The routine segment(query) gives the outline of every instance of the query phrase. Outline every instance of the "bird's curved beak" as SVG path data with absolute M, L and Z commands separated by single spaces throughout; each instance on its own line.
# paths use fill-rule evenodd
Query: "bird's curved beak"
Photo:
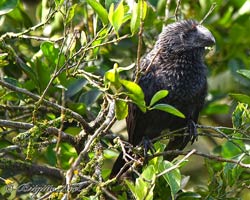
M 201 25 L 199 25 L 197 26 L 197 30 L 198 32 L 200 37 L 199 38 L 200 41 L 199 41 L 202 46 L 206 47 L 213 46 L 215 43 L 216 42 L 214 37 L 210 31 L 208 29 Z

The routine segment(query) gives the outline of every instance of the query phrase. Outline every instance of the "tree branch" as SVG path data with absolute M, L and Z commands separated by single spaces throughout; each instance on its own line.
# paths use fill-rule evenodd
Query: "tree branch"
M 27 173 L 29 176 L 34 175 L 38 175 L 47 176 L 48 178 L 52 178 L 51 177 L 61 181 L 64 181 L 65 177 L 64 176 L 63 171 L 60 170 L 56 168 L 47 166 L 38 165 L 26 162 L 23 161 L 10 159 L 0 158 L 0 169 L 5 170 L 7 170 L 17 174 L 17 173 L 21 172 Z
M 19 122 L 12 121 L 8 120 L 4 120 L 0 119 L 0 126 L 5 127 L 17 129 L 21 129 L 28 130 L 34 127 L 34 125 L 29 123 Z M 76 139 L 72 136 L 62 131 L 61 132 L 61 137 L 62 141 L 67 142 L 73 145 L 74 146 L 76 146 Z M 56 136 L 58 136 L 58 134 L 60 130 L 54 127 L 49 127 L 45 129 L 45 130 L 47 134 L 52 134 Z
M 224 162 L 237 164 L 238 165 L 244 168 L 250 169 L 250 164 L 245 164 L 240 161 L 231 159 L 223 158 L 219 156 L 211 155 L 196 151 L 192 154 L 195 155 L 213 160 L 220 162 Z M 189 151 L 172 150 L 168 151 L 165 151 L 161 153 L 157 153 L 151 156 L 149 156 L 149 159 L 152 159 L 159 156 L 176 155 L 176 156 L 181 155 L 187 155 L 191 152 Z
M 63 110 L 64 108 L 66 116 L 67 114 L 69 115 L 73 118 L 80 123 L 86 132 L 91 134 L 94 131 L 89 125 L 83 118 L 82 116 L 75 112 L 67 108 L 65 108 L 62 106 L 52 102 L 44 99 L 43 102 L 44 105 L 49 106 L 55 109 L 56 111 L 61 112 L 62 108 Z M 0 80 L 0 85 L 11 90 L 19 93 L 24 94 L 37 101 L 40 99 L 40 96 L 32 93 L 25 89 L 21 88 L 18 87 L 8 83 L 1 79 Z
M 73 177 L 74 172 L 86 156 L 92 146 L 99 135 L 106 131 L 112 126 L 115 121 L 114 119 L 115 113 L 114 114 L 115 108 L 114 101 L 113 101 L 109 103 L 109 111 L 107 115 L 106 119 L 100 127 L 95 131 L 93 135 L 92 134 L 86 142 L 84 148 L 80 153 L 75 161 L 67 172 L 66 177 L 66 184 L 70 185 Z

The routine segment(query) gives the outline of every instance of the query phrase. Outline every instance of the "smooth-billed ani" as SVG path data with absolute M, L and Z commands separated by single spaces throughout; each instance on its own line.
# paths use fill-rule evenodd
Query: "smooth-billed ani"
M 126 120 L 127 124 L 128 140 L 134 147 L 142 142 L 143 138 L 151 139 L 160 135 L 163 130 L 167 130 L 171 131 L 186 127 L 189 134 L 184 136 L 174 136 L 167 145 L 166 150 L 173 150 L 177 149 L 181 150 L 186 146 L 189 141 L 193 142 L 197 136 L 196 125 L 199 113 L 203 106 L 207 92 L 206 67 L 204 61 L 205 47 L 215 44 L 215 39 L 209 30 L 194 20 L 186 20 L 170 24 L 164 28 L 157 41 L 153 49 L 141 59 L 141 69 L 142 73 L 138 82 L 145 94 L 145 100 L 148 106 L 151 99 L 156 92 L 164 89 L 169 91 L 169 95 L 160 102 L 170 104 L 179 110 L 185 115 L 185 119 L 177 117 L 171 114 L 157 110 L 152 110 L 145 113 L 141 112 L 139 108 L 134 104 L 129 104 L 129 113 Z M 115 176 L 120 170 L 125 163 L 123 159 L 123 154 L 121 153 L 115 163 L 110 176 Z M 169 156 L 164 159 L 171 160 L 176 156 Z

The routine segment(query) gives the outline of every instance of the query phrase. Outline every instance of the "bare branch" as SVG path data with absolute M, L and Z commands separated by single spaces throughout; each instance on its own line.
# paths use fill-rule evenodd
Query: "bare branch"
M 62 181 L 64 180 L 64 176 L 63 171 L 53 167 L 45 166 L 33 164 L 26 162 L 23 161 L 10 159 L 0 158 L 0 169 L 5 170 L 11 171 L 15 173 L 21 173 L 25 172 L 26 173 L 30 175 L 28 176 L 35 175 L 39 175 L 46 176 L 50 178 L 53 178 L 58 179 Z
M 170 9 L 171 0 L 167 0 L 166 4 L 165 15 L 165 23 L 167 21 L 169 17 Z
M 215 1 L 211 6 L 208 12 L 200 22 L 201 25 L 211 13 L 212 13 L 216 6 L 216 5 Z
M 109 103 L 109 111 L 105 121 L 103 123 L 94 133 L 94 134 L 90 136 L 88 140 L 87 140 L 83 150 L 80 153 L 75 161 L 67 172 L 66 177 L 66 184 L 70 185 L 71 181 L 73 177 L 73 173 L 77 168 L 80 164 L 83 159 L 84 159 L 97 138 L 100 135 L 106 130 L 111 127 L 114 122 L 114 115 L 115 117 L 114 110 L 114 101 L 113 101 Z
M 210 160 L 214 160 L 219 162 L 223 162 L 232 163 L 236 164 L 244 168 L 250 169 L 250 164 L 245 164 L 237 160 L 223 158 L 219 156 L 211 155 L 203 153 L 197 151 L 192 154 L 195 155 L 210 159 Z M 179 155 L 186 155 L 191 152 L 189 151 L 172 150 L 170 151 L 165 151 L 161 153 L 157 153 L 149 157 L 149 159 L 151 159 L 155 157 L 161 156 L 174 155 L 178 156 Z
M 140 24 L 138 36 L 138 40 L 137 55 L 137 60 L 136 69 L 135 78 L 134 82 L 137 83 L 139 81 L 140 73 L 140 63 L 141 57 L 142 41 L 142 37 L 144 25 L 143 16 L 143 7 L 145 2 L 143 1 L 142 0 L 141 8 L 138 8 L 141 10 L 140 17 Z
M 168 173 L 173 170 L 179 167 L 181 163 L 182 163 L 193 154 L 197 151 L 194 149 L 192 150 L 188 153 L 181 159 L 175 164 L 171 167 L 167 168 L 167 169 L 160 173 L 156 176 L 157 178 L 167 173 Z
M 18 122 L 13 121 L 9 120 L 4 120 L 0 119 L 0 126 L 5 127 L 17 129 L 21 129 L 28 130 L 34 127 L 34 125 L 30 123 Z M 61 130 L 61 134 L 62 140 L 71 144 L 74 146 L 76 146 L 76 141 L 74 137 L 62 131 Z M 49 127 L 46 129 L 45 130 L 47 134 L 52 134 L 56 136 L 58 136 L 58 134 L 60 130 L 54 127 Z
M 177 0 L 177 3 L 176 8 L 174 13 L 176 21 L 179 21 L 178 14 L 181 4 L 181 0 Z
M 52 102 L 44 99 L 43 102 L 44 105 L 49 106 L 55 109 L 56 111 L 61 112 L 62 109 L 65 109 L 65 113 L 67 116 L 67 114 L 69 115 L 81 124 L 84 129 L 87 133 L 92 133 L 93 131 L 93 130 L 89 125 L 83 118 L 82 116 L 75 112 L 67 108 L 65 108 L 62 106 Z M 40 96 L 32 93 L 25 89 L 17 87 L 4 81 L 1 78 L 0 80 L 0 85 L 1 85 L 6 88 L 8 88 L 8 89 L 19 93 L 24 94 L 37 101 L 40 99 Z

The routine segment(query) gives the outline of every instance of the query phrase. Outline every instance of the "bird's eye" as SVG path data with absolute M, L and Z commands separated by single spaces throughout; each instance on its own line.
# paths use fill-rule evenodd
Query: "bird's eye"
M 196 26 L 197 27 L 194 23 L 191 28 L 191 30 L 194 30 L 192 31 L 196 30 Z

